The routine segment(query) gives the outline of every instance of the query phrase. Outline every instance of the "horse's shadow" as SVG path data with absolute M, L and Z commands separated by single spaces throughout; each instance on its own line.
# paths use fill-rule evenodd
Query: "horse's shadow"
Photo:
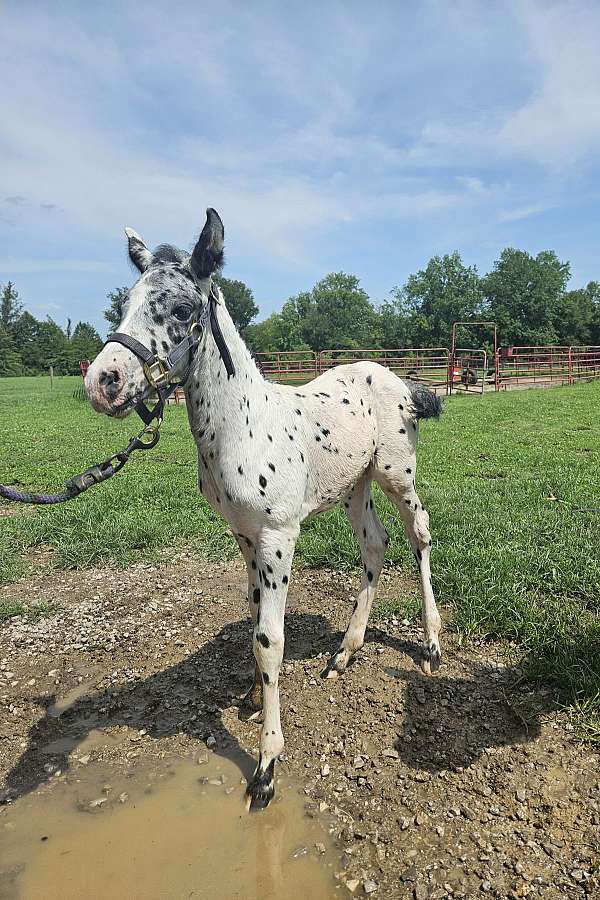
M 215 752 L 234 760 L 246 778 L 250 777 L 256 763 L 225 726 L 222 715 L 227 708 L 240 704 L 238 698 L 249 685 L 254 664 L 249 650 L 251 627 L 249 618 L 225 625 L 218 634 L 185 659 L 146 678 L 83 695 L 57 716 L 52 695 L 36 699 L 45 714 L 30 728 L 27 748 L 5 778 L 8 795 L 13 799 L 32 791 L 51 777 L 51 769 L 69 770 L 69 755 L 94 729 L 121 726 L 144 731 L 153 739 L 182 733 L 203 741 L 211 734 L 216 741 Z M 443 667 L 435 678 L 425 678 L 418 668 L 419 646 L 374 628 L 367 630 L 367 643 L 375 641 L 393 648 L 400 658 L 412 657 L 416 664 L 406 669 L 386 668 L 387 675 L 405 681 L 403 734 L 395 745 L 401 760 L 409 767 L 434 771 L 455 766 L 470 766 L 487 748 L 532 740 L 540 729 L 537 720 L 526 727 L 507 702 L 503 679 L 493 667 L 471 662 L 469 677 L 444 676 Z M 329 653 L 338 648 L 341 635 L 333 631 L 324 616 L 290 612 L 286 618 L 286 660 L 311 660 L 321 653 Z M 285 670 L 281 682 L 285 694 Z M 285 698 L 282 703 L 285 727 Z

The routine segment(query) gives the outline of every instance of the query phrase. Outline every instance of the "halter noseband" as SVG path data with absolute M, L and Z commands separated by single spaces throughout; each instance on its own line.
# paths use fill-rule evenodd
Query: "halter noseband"
M 226 344 L 218 321 L 216 309 L 217 295 L 214 287 L 211 283 L 208 299 L 198 319 L 191 324 L 185 338 L 173 347 L 166 357 L 161 357 L 151 351 L 140 342 L 128 334 L 116 332 L 108 336 L 104 346 L 111 342 L 118 342 L 135 355 L 141 362 L 146 380 L 158 395 L 158 401 L 151 411 L 141 399 L 134 409 L 147 426 L 156 418 L 162 421 L 162 413 L 166 401 L 179 385 L 185 384 L 190 374 L 194 354 L 200 342 L 200 336 L 208 324 L 214 338 L 229 378 L 235 375 L 235 370 L 229 349 Z M 188 363 L 184 373 L 178 376 L 174 374 L 185 354 L 189 354 Z

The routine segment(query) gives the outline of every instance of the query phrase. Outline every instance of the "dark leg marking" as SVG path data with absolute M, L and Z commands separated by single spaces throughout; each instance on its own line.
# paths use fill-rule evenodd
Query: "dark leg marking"
M 250 810 L 254 811 L 266 808 L 274 795 L 274 769 L 275 761 L 273 758 L 265 770 L 261 772 L 262 762 L 262 756 L 252 779 L 247 787 L 246 794 L 250 799 Z

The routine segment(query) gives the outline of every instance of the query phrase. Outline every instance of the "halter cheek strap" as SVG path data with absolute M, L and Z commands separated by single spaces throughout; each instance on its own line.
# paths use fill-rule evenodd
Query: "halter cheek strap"
M 235 369 L 230 352 L 224 338 L 218 321 L 216 309 L 217 299 L 216 292 L 212 284 L 208 299 L 198 320 L 191 325 L 185 338 L 174 347 L 165 357 L 161 357 L 151 351 L 140 342 L 126 333 L 118 332 L 111 334 L 105 343 L 116 342 L 124 346 L 141 361 L 146 380 L 158 393 L 158 401 L 155 407 L 151 410 L 141 401 L 135 406 L 135 410 L 147 426 L 154 418 L 161 418 L 165 402 L 178 386 L 186 382 L 190 374 L 194 354 L 200 342 L 200 336 L 207 324 L 212 333 L 229 378 L 235 375 Z M 190 356 L 184 375 L 176 375 L 175 371 L 186 354 Z

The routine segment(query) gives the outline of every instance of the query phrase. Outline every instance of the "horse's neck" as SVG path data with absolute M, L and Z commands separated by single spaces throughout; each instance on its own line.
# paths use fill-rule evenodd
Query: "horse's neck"
M 196 353 L 195 363 L 186 388 L 188 412 L 192 431 L 197 440 L 202 440 L 206 433 L 216 432 L 218 437 L 239 436 L 246 421 L 248 401 L 270 389 L 257 368 L 243 340 L 237 331 L 224 303 L 219 303 L 215 309 L 225 343 L 230 353 L 236 374 L 229 378 L 213 335 L 208 326 Z

